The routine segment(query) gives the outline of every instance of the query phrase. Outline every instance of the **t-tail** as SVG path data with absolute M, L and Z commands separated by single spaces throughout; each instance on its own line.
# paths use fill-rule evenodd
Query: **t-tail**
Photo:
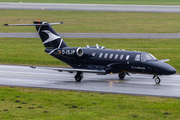
M 47 22 L 34 21 L 34 24 L 4 24 L 4 26 L 35 26 L 38 33 L 43 43 L 46 48 L 50 48 L 54 50 L 52 51 L 59 49 L 59 48 L 68 47 L 66 43 L 61 38 L 54 30 L 51 26 L 52 25 L 63 24 L 63 22 L 59 23 L 45 23 Z
M 58 49 L 60 48 L 67 47 L 67 45 L 61 38 L 54 30 L 50 25 L 53 25 L 57 23 L 52 24 L 54 23 L 47 24 L 49 23 L 43 22 L 35 22 L 34 20 L 34 24 L 41 39 L 43 43 L 46 48 L 58 48 Z M 63 23 L 58 23 L 61 24 Z

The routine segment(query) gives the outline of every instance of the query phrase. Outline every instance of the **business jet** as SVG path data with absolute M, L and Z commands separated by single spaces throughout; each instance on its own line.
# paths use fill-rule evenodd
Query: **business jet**
M 126 75 L 130 75 L 128 74 L 130 73 L 151 74 L 153 79 L 155 79 L 155 83 L 158 84 L 161 82 L 160 75 L 172 75 L 176 73 L 176 72 L 175 68 L 164 62 L 169 61 L 168 59 L 162 60 L 157 60 L 152 54 L 145 52 L 118 50 L 106 49 L 105 47 L 96 45 L 95 46 L 77 47 L 69 47 L 65 42 L 54 30 L 51 26 L 54 25 L 63 24 L 62 22 L 58 23 L 50 23 L 38 21 L 34 21 L 34 24 L 4 24 L 4 26 L 35 26 L 36 29 L 45 47 L 45 52 L 59 60 L 71 66 L 71 68 L 49 67 L 40 67 L 38 68 L 55 70 L 60 72 L 65 71 L 72 73 L 76 73 L 75 78 L 76 82 L 81 82 L 81 81 L 83 77 L 83 73 L 94 73 L 100 75 L 104 75 L 109 74 L 118 73 L 119 80 L 120 79 L 124 79 Z M 39 67 L 31 66 L 33 68 L 37 68 Z

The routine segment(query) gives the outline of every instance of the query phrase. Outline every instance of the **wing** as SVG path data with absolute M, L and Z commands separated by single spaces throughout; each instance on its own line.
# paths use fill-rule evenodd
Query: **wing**
M 42 69 L 53 70 L 60 71 L 58 72 L 66 71 L 71 73 L 76 72 L 92 73 L 95 73 L 100 74 L 100 73 L 104 74 L 107 73 L 103 70 L 91 69 L 84 69 L 72 68 L 68 68 L 54 67 L 42 67 L 30 66 L 30 68 L 37 69 Z

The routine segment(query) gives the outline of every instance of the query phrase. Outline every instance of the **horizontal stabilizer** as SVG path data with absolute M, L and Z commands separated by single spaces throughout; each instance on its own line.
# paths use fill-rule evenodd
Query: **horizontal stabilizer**
M 55 31 L 51 26 L 52 25 L 56 25 L 63 24 L 63 22 L 57 23 L 52 23 L 42 22 L 38 20 L 39 21 L 33 21 L 34 24 L 4 24 L 4 26 L 35 26 L 36 29 L 43 43 L 43 45 L 47 48 L 49 48 L 54 49 L 49 53 L 51 53 L 60 48 L 67 47 L 68 47 L 67 45 Z
M 86 69 L 72 68 L 67 68 L 53 67 L 40 67 L 30 66 L 31 68 L 36 69 L 42 69 L 53 70 L 60 71 L 58 72 L 66 71 L 71 73 L 76 72 L 92 73 L 105 73 L 105 71 L 103 70 L 90 69 Z
M 48 24 L 42 24 L 39 23 L 35 24 L 5 24 L 2 26 L 47 26 Z M 54 25 L 63 24 L 63 22 L 59 22 L 61 23 L 49 23 L 49 26 L 50 25 Z

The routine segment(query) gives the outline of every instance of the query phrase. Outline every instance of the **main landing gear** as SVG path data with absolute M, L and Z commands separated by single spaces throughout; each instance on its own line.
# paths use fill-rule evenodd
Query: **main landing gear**
M 155 83 L 158 84 L 162 81 L 161 80 L 158 76 L 154 75 L 153 79 L 155 79 Z
M 123 78 L 127 75 L 131 76 L 127 73 L 119 73 L 118 75 L 120 80 L 125 79 Z
M 120 80 L 125 79 L 123 78 L 127 75 L 124 73 L 119 73 L 118 76 Z
M 77 73 L 74 78 L 75 78 L 76 82 L 81 82 L 81 81 L 83 77 L 83 73 L 81 72 L 77 72 Z

